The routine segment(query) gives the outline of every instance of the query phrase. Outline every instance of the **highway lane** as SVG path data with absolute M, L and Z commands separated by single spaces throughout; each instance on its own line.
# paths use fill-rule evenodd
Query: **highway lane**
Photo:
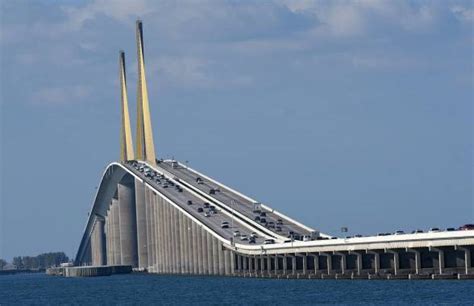
M 212 214 L 208 217 L 204 216 L 204 212 L 205 212 L 209 212 L 209 209 L 204 208 L 204 204 L 206 201 L 184 188 L 180 191 L 170 184 L 177 185 L 169 178 L 160 178 L 160 184 L 151 178 L 146 176 L 129 163 L 124 165 L 135 174 L 143 179 L 148 184 L 164 195 L 194 217 L 211 228 L 215 232 L 222 237 L 229 240 L 233 237 L 233 232 L 237 230 L 243 235 L 247 235 L 248 238 L 254 230 L 243 225 L 236 218 L 232 222 L 232 217 L 224 214 L 220 208 L 216 207 L 217 214 Z M 255 245 L 263 244 L 265 237 L 258 236 L 255 241 Z M 245 244 L 250 244 L 247 240 L 242 241 L 239 237 L 235 237 L 234 239 L 236 243 Z M 222 228 L 222 222 L 226 220 L 229 224 L 229 228 Z M 193 204 L 188 206 L 188 200 L 191 200 Z M 198 212 L 198 208 L 203 208 L 203 212 Z M 165 182 L 168 187 L 164 188 Z
M 161 161 L 157 166 L 173 174 L 178 178 L 198 189 L 207 195 L 223 203 L 229 207 L 234 209 L 254 221 L 256 214 L 253 212 L 254 208 L 254 203 L 229 189 L 221 186 L 205 178 L 201 177 L 196 173 L 190 169 L 182 165 L 177 163 L 173 167 L 171 161 Z M 267 227 L 267 229 L 277 235 L 287 237 L 291 231 L 300 235 L 311 235 L 311 232 L 287 219 L 278 215 L 267 209 L 261 208 L 261 211 L 266 213 L 265 219 L 269 222 L 273 222 L 276 224 L 278 219 L 281 219 L 283 224 L 280 225 L 282 231 L 278 231 L 274 228 Z M 213 194 L 209 194 L 210 189 L 221 190 Z M 200 184 L 196 181 L 198 177 L 202 180 Z

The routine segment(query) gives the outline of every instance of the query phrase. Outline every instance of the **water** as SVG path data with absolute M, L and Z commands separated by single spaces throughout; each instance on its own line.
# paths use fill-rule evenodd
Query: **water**
M 297 304 L 325 304 L 329 303 L 353 305 L 360 304 L 452 304 L 474 305 L 474 281 L 423 281 L 331 280 L 283 280 L 213 277 L 163 276 L 155 275 L 117 275 L 108 277 L 86 278 L 66 278 L 49 276 L 42 274 L 20 274 L 14 275 L 0 276 L 0 305 L 48 304 L 52 305 L 65 304 L 175 304 L 179 305 L 192 304 L 239 304 L 243 305 L 254 304 L 264 305 L 271 304 Z

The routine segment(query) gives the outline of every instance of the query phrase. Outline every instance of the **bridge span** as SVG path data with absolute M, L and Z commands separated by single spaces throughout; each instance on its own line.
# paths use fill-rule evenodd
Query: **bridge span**
M 121 133 L 121 160 L 108 165 L 101 178 L 75 258 L 75 266 L 131 266 L 136 270 L 165 274 L 219 275 L 248 277 L 368 279 L 385 278 L 390 279 L 411 278 L 473 278 L 474 230 L 435 231 L 431 232 L 406 234 L 401 232 L 379 236 L 345 238 L 333 237 L 303 224 L 270 207 L 251 198 L 175 160 L 158 160 L 155 155 L 145 74 L 142 22 L 137 20 L 138 91 L 137 106 L 136 148 L 134 152 L 129 117 L 124 53 L 120 51 L 119 62 L 122 118 Z

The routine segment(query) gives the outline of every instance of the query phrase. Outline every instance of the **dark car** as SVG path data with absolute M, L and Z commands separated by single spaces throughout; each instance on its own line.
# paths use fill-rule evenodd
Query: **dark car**
M 203 204 L 204 208 L 209 208 L 210 206 L 210 204 L 206 202 Z
M 210 189 L 209 192 L 209 194 L 214 195 L 215 194 L 215 190 L 214 189 Z
M 260 218 L 260 223 L 266 223 L 267 222 L 265 218 Z
M 447 231 L 454 231 L 457 229 L 450 227 L 445 230 Z
M 474 224 L 466 224 L 460 227 L 459 226 L 459 230 L 474 230 Z
M 276 226 L 275 230 L 276 228 L 276 232 L 277 230 L 278 232 L 282 231 L 282 230 L 281 226 Z
M 192 200 L 188 200 L 187 203 L 187 205 L 192 205 L 193 204 Z
M 278 225 L 282 225 L 283 224 L 283 220 L 281 219 L 277 219 L 277 223 Z
M 256 221 L 260 221 L 260 216 L 257 216 L 253 219 Z
M 200 207 L 196 210 L 201 213 L 202 212 L 204 211 L 202 207 Z
M 267 216 L 266 212 L 261 212 L 260 215 L 262 217 L 266 217 Z

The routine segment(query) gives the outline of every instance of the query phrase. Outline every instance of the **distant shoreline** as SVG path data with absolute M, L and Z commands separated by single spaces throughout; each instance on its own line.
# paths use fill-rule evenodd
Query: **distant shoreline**
M 11 275 L 23 273 L 44 273 L 45 271 L 45 269 L 23 269 L 19 270 L 15 269 L 10 269 L 12 270 L 0 270 L 0 276 L 3 275 Z

